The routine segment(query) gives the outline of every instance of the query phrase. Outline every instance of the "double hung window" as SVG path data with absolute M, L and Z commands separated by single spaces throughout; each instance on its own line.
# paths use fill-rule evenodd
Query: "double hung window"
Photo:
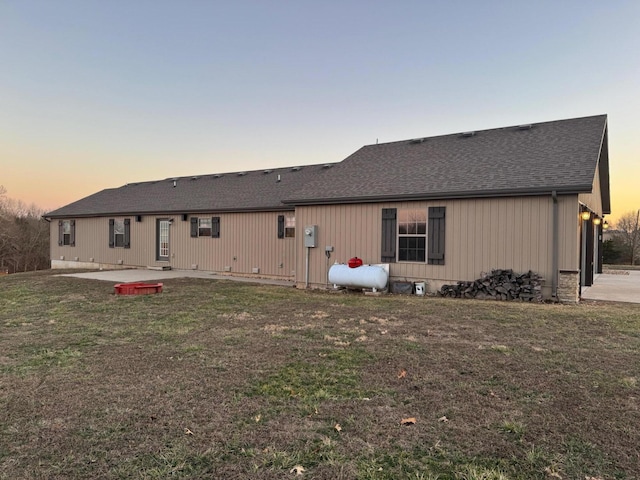
M 413 209 L 409 210 L 398 210 L 398 260 L 403 261 L 424 262 L 426 259 L 426 233 L 427 217 L 425 209 Z
M 212 228 L 212 221 L 211 217 L 199 217 L 198 220 L 198 236 L 203 237 L 201 236 L 209 237 L 211 236 Z
M 119 247 L 130 248 L 130 228 L 131 224 L 129 218 L 121 219 L 113 219 L 109 219 L 109 248 Z
M 445 222 L 446 206 L 430 206 L 425 209 L 407 209 L 383 208 L 381 219 L 382 228 L 381 235 L 381 262 L 386 263 L 393 263 L 397 261 L 414 262 L 425 262 L 430 265 L 445 265 Z
M 59 220 L 58 225 L 58 246 L 75 246 L 75 220 Z

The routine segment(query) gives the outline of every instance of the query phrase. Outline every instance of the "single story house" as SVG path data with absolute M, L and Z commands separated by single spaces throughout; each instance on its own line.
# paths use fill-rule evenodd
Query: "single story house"
M 462 280 L 472 280 L 495 268 L 510 268 L 518 272 L 534 271 L 544 276 L 543 296 L 577 302 L 581 286 L 591 285 L 594 273 L 601 271 L 602 219 L 610 212 L 609 167 L 606 114 L 364 146 L 342 162 L 177 178 L 129 184 L 113 189 L 107 189 L 50 212 L 52 268 L 87 267 L 165 267 L 287 279 L 299 286 L 326 287 L 329 266 L 356 256 L 371 264 L 389 264 L 390 280 L 426 281 L 430 290 Z M 305 241 L 305 229 L 314 236 L 312 243 Z

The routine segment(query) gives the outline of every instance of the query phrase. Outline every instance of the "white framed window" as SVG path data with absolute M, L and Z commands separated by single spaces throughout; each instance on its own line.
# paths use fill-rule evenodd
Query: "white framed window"
M 408 209 L 404 210 L 398 210 L 398 261 L 421 262 L 426 262 L 427 213 L 425 209 Z
M 291 216 L 287 215 L 286 217 L 285 215 L 285 237 L 290 238 L 294 238 L 295 236 L 295 216 Z
M 124 220 L 120 219 L 114 219 L 114 233 L 113 242 L 116 247 L 124 247 L 125 231 Z
M 198 217 L 198 236 L 201 237 L 205 236 L 206 237 L 212 237 L 212 217 Z
M 63 220 L 62 223 L 62 229 L 63 233 L 62 238 L 63 236 L 63 241 L 62 245 L 71 245 L 71 221 L 69 220 Z

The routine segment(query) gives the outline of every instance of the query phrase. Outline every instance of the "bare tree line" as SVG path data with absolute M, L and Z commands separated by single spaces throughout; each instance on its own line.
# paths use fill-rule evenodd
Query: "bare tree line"
M 637 210 L 625 213 L 618 221 L 615 226 L 616 230 L 614 238 L 617 242 L 624 263 L 628 263 L 635 266 L 640 260 L 640 209 Z
M 11 273 L 50 268 L 49 241 L 49 223 L 41 217 L 46 212 L 34 205 L 28 205 L 23 202 L 9 198 L 6 189 L 0 184 L 0 273 Z

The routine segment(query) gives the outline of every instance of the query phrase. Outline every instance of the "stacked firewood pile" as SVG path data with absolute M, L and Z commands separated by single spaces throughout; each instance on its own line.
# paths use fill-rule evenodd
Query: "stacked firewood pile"
M 521 274 L 514 273 L 512 269 L 495 269 L 488 273 L 484 273 L 481 278 L 474 281 L 462 281 L 452 285 L 443 285 L 439 295 L 447 297 L 506 300 L 535 301 L 542 301 L 541 286 L 542 280 L 541 276 L 531 271 Z

